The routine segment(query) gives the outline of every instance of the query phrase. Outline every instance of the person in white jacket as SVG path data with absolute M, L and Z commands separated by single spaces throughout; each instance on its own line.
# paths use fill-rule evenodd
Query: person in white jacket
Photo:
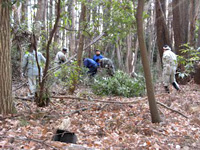
M 34 97 L 36 91 L 37 83 L 38 82 L 36 82 L 39 75 L 39 72 L 36 60 L 36 52 L 35 52 L 33 44 L 30 44 L 29 47 L 29 51 L 26 52 L 23 58 L 22 67 L 22 76 L 24 76 L 26 74 L 28 78 L 28 82 L 30 94 L 29 92 L 28 96 L 30 97 Z M 37 52 L 37 57 L 40 68 L 40 77 L 42 77 L 42 73 L 43 73 L 42 67 L 46 61 L 45 57 L 41 54 L 43 53 Z
M 54 62 L 55 62 L 55 67 L 60 67 L 60 65 L 64 63 L 66 60 L 66 58 L 67 48 L 63 48 L 61 52 L 60 50 L 56 55 Z
M 173 86 L 176 90 L 180 90 L 178 83 L 176 81 L 175 77 L 177 66 L 177 57 L 175 53 L 171 51 L 171 49 L 168 45 L 164 45 L 163 48 L 163 55 L 162 59 L 163 63 L 163 81 L 166 93 L 170 93 L 169 88 L 169 84 L 172 84 Z

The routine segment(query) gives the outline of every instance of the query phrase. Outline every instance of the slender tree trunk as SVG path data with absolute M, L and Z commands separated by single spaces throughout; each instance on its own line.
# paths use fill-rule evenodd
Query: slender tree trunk
M 13 10 L 14 14 L 14 22 L 15 24 L 14 25 L 16 29 L 18 25 L 19 27 L 20 21 L 20 14 L 19 10 L 20 10 L 18 5 L 16 4 L 12 7 L 14 7 L 14 12 Z
M 126 62 L 126 71 L 128 74 L 131 73 L 132 69 L 131 68 L 131 59 L 132 57 L 131 52 L 132 54 L 131 47 L 132 47 L 131 42 L 132 41 L 131 34 L 128 34 L 127 37 L 127 47 Z
M 160 55 L 157 54 L 157 60 L 156 65 L 156 69 L 158 77 L 158 79 L 160 79 L 162 76 L 162 66 L 161 62 L 162 58 L 161 60 Z M 157 81 L 159 82 L 159 80 Z
M 149 103 L 151 115 L 151 118 L 153 123 L 157 123 L 161 122 L 161 119 L 159 115 L 158 109 L 156 103 L 154 92 L 154 89 L 152 81 L 150 68 L 148 59 L 147 55 L 147 51 L 144 38 L 143 27 L 143 22 L 142 15 L 143 17 L 144 0 L 138 0 L 138 4 L 136 17 L 137 25 L 137 31 L 139 43 L 140 50 L 141 52 L 142 62 L 144 70 L 145 77 L 146 83 L 147 92 Z
M 19 27 L 21 23 L 20 20 L 21 22 L 20 16 L 20 12 L 21 14 L 20 9 L 20 5 L 19 7 L 16 3 L 13 7 L 14 9 L 13 8 L 14 18 L 14 25 L 13 29 L 15 33 L 16 32 L 17 33 L 19 29 Z M 20 76 L 22 72 L 21 68 L 23 67 L 21 67 L 23 54 L 23 53 L 22 51 L 20 39 L 16 39 L 16 44 L 17 48 L 20 61 L 19 67 L 20 69 Z
M 116 50 L 118 62 L 119 69 L 122 70 L 122 65 L 123 61 L 121 55 L 120 42 L 120 40 L 118 36 L 116 43 Z
M 72 22 L 71 28 L 73 31 L 72 30 L 70 37 L 71 35 L 70 42 L 70 49 L 71 55 L 74 55 L 76 50 L 76 32 L 75 31 L 76 27 L 75 29 L 76 23 L 76 15 L 75 8 L 76 0 L 72 0 L 71 12 Z
M 37 94 L 36 98 L 36 102 L 37 106 L 42 107 L 43 107 L 48 105 L 50 100 L 49 99 L 48 87 L 45 87 L 46 85 L 47 80 L 48 76 L 48 71 L 50 63 L 50 47 L 54 36 L 58 26 L 60 18 L 61 10 L 61 0 L 58 0 L 57 7 L 57 11 L 55 23 L 52 30 L 51 30 L 49 38 L 47 43 L 46 50 L 46 61 L 44 70 L 44 74 L 42 78 L 42 80 L 39 85 L 39 92 Z
M 63 30 L 62 33 L 62 38 L 61 36 L 62 40 L 62 47 L 66 47 L 67 46 L 66 43 L 66 39 L 68 35 L 66 37 L 66 30 Z M 65 22 L 65 18 L 62 18 L 61 21 L 61 23 L 63 27 L 67 26 L 67 22 Z M 66 2 L 64 2 L 64 6 L 62 8 L 62 12 L 65 13 L 66 11 Z
M 84 44 L 84 38 L 85 38 L 82 30 L 80 32 L 80 29 L 83 29 L 87 26 L 85 26 L 86 22 L 86 7 L 83 1 L 81 4 L 81 14 L 79 24 L 80 24 L 79 27 L 80 36 L 79 41 L 78 53 L 77 56 L 78 66 L 81 66 L 82 62 L 82 56 Z
M 52 25 L 53 15 L 53 0 L 50 0 L 49 5 L 49 11 L 48 15 L 49 13 L 48 19 L 49 17 L 48 21 L 49 19 L 49 27 L 48 27 L 50 31 L 52 29 Z
M 138 39 L 137 37 L 135 44 L 135 50 L 133 56 L 134 54 L 132 62 L 133 69 L 132 67 L 132 73 L 136 72 L 135 71 L 136 65 L 138 58 L 138 54 L 139 46 Z
M 80 30 L 80 29 L 84 29 L 85 31 L 86 25 L 86 6 L 84 2 L 82 2 L 81 5 L 81 13 L 79 21 L 79 35 L 80 33 L 79 44 L 77 56 L 77 64 L 78 62 L 77 66 L 78 65 L 76 69 L 76 70 L 79 74 L 79 71 L 78 67 L 81 67 L 82 61 L 82 57 L 84 46 L 84 41 L 85 37 L 83 33 L 83 30 Z M 72 85 L 69 90 L 70 94 L 73 94 L 76 88 L 77 84 L 77 79 L 74 78 L 73 81 Z
M 60 49 L 59 48 L 61 47 L 59 47 L 61 44 L 61 33 L 58 27 L 55 32 L 54 41 L 54 49 L 53 47 L 54 51 L 58 52 Z M 58 25 L 59 26 L 61 26 L 61 20 L 60 18 Z M 55 13 L 56 15 L 58 10 L 56 9 L 55 9 Z M 57 8 L 58 3 L 57 5 L 56 3 L 55 8 Z M 62 9 L 61 12 L 62 14 Z
M 1 75 L 0 80 L 0 113 L 5 115 L 13 112 L 12 90 L 12 81 L 11 62 L 11 56 L 10 41 L 11 43 L 10 36 L 10 18 L 9 13 L 10 15 L 9 8 L 9 0 L 0 0 L 0 43 L 0 71 Z M 4 6 L 3 4 L 4 2 Z
M 198 30 L 198 36 L 197 43 L 197 47 L 200 47 L 200 27 Z

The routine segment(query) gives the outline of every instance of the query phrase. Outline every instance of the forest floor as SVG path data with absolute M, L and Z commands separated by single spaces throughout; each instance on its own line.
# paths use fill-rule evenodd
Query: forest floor
M 11 116 L 0 116 L 0 149 L 30 149 L 34 150 L 59 149 L 68 149 L 70 144 L 67 144 L 59 142 L 51 141 L 53 135 L 57 127 L 63 119 L 69 117 L 71 124 L 67 131 L 75 132 L 78 138 L 77 144 L 94 149 L 129 150 L 141 150 L 145 149 L 160 150 L 176 149 L 189 150 L 195 150 L 200 149 L 200 86 L 192 83 L 185 85 L 181 85 L 182 92 L 178 93 L 175 90 L 171 88 L 171 94 L 161 94 L 165 92 L 160 84 L 156 85 L 156 97 L 157 101 L 161 102 L 182 113 L 188 117 L 187 119 L 181 115 L 163 107 L 158 105 L 163 122 L 152 124 L 148 103 L 146 97 L 129 98 L 119 97 L 100 97 L 95 95 L 87 88 L 79 88 L 73 96 L 74 97 L 85 97 L 89 96 L 90 98 L 82 100 L 66 98 L 52 98 L 48 107 L 42 108 L 37 108 L 34 102 L 16 99 L 15 102 L 17 113 Z M 24 87 L 12 93 L 18 96 L 23 96 L 27 91 L 27 87 Z M 131 101 L 136 101 L 133 103 L 124 104 L 124 102 L 129 102 Z M 112 103 L 102 102 L 97 100 L 108 101 Z M 14 85 L 15 89 L 19 85 Z M 70 96 L 65 94 L 60 96 Z M 75 149 L 82 149 L 76 147 Z

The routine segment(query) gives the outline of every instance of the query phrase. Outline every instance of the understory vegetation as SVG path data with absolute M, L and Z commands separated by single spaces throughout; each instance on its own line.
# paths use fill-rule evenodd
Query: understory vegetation
M 95 94 L 100 95 L 109 95 L 120 96 L 129 97 L 140 96 L 144 94 L 145 90 L 145 82 L 143 77 L 138 76 L 133 78 L 134 77 L 130 77 L 127 73 L 121 71 L 117 71 L 114 75 L 113 77 L 108 77 L 96 76 L 98 77 L 94 79 L 94 84 L 92 85 L 92 89 Z

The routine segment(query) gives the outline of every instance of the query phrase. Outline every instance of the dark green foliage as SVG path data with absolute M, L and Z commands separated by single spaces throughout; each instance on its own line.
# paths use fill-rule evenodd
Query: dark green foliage
M 121 71 L 117 71 L 113 77 L 101 77 L 99 76 L 95 78 L 94 83 L 92 86 L 92 89 L 95 94 L 100 95 L 108 95 L 123 96 L 128 97 L 139 96 L 145 93 L 145 83 L 144 78 L 140 77 L 132 78 L 127 74 Z

